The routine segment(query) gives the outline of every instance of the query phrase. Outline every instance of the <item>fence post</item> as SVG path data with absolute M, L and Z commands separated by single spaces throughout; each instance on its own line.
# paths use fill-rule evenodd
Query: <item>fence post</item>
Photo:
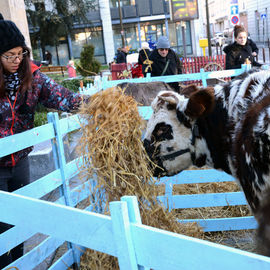
M 53 123 L 55 134 L 55 139 L 52 140 L 52 147 L 54 160 L 56 169 L 60 168 L 61 177 L 62 181 L 62 185 L 60 189 L 60 196 L 64 196 L 65 200 L 65 204 L 68 206 L 72 206 L 72 203 L 70 193 L 69 182 L 66 175 L 65 170 L 66 162 L 64 150 L 64 146 L 62 137 L 63 135 L 60 129 L 59 119 L 58 114 L 57 112 L 54 113 L 50 112 L 47 116 L 48 122 L 49 122 Z M 71 248 L 73 252 L 74 264 L 74 268 L 75 270 L 79 269 L 80 255 L 80 253 L 78 249 L 74 244 L 68 242 L 67 245 L 70 250 Z
M 119 202 L 120 201 L 115 201 L 109 203 L 113 230 L 119 266 L 121 270 L 138 270 L 138 266 L 137 262 L 131 234 L 130 227 L 130 222 L 128 212 L 127 202 L 123 201 Z
M 200 71 L 201 78 L 203 87 L 207 87 L 207 82 L 205 72 L 203 68 L 201 68 Z
M 173 208 L 173 203 L 172 199 L 173 191 L 173 185 L 172 181 L 168 181 L 170 180 L 166 181 L 165 186 L 165 195 L 167 199 L 167 207 L 170 212 Z
M 136 196 L 123 196 L 122 198 L 121 196 L 121 201 L 125 201 L 127 203 L 129 220 L 130 222 L 138 224 L 142 224 L 139 208 L 137 198 Z M 141 270 L 149 270 L 150 268 L 139 265 L 138 264 L 138 269 Z
M 151 73 L 146 73 L 146 80 L 147 78 L 146 82 L 151 82 Z
M 109 77 L 105 76 L 101 78 L 101 86 L 100 84 L 101 88 L 100 86 L 101 89 L 98 90 L 104 89 L 103 90 L 107 89 L 108 78 Z
M 251 64 L 243 64 L 241 65 L 242 73 L 247 72 L 250 70 L 251 70 Z

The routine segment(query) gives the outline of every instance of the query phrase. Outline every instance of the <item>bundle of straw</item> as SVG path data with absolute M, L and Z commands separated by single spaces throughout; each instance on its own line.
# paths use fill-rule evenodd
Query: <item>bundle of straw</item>
M 100 190 L 105 190 L 105 199 L 106 205 L 103 211 L 107 211 L 108 202 L 118 200 L 123 196 L 128 195 L 135 195 L 138 199 L 143 224 L 195 237 L 202 237 L 202 230 L 195 223 L 187 224 L 181 224 L 176 220 L 176 215 L 170 212 L 166 209 L 157 201 L 158 189 L 156 183 L 149 165 L 151 163 L 143 146 L 141 138 L 145 122 L 139 115 L 137 107 L 137 102 L 131 97 L 124 94 L 124 90 L 117 88 L 111 88 L 93 95 L 90 102 L 82 107 L 80 112 L 88 124 L 82 127 L 83 134 L 81 139 L 79 153 L 85 157 L 83 165 L 81 169 L 83 173 L 83 177 L 91 178 L 96 175 L 97 179 L 97 184 L 96 188 Z M 83 256 L 81 262 L 81 269 L 115 269 L 116 265 L 115 258 L 108 259 L 109 256 L 88 250 Z M 102 202 L 94 202 L 100 205 Z

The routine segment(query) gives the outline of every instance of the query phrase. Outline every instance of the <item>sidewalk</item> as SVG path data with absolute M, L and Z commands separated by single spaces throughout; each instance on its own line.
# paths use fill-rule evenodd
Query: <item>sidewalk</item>
M 258 62 L 261 63 L 270 65 L 270 54 L 269 50 L 267 43 L 265 43 L 265 46 L 263 43 L 259 44 L 261 43 L 257 44 L 258 49 L 259 47 Z M 263 49 L 264 47 L 265 63 L 263 60 Z

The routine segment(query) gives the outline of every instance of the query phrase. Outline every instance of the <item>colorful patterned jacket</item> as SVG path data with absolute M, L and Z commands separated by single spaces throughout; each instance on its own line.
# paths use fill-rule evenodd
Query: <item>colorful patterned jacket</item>
M 19 133 L 33 128 L 35 111 L 38 103 L 42 104 L 46 107 L 68 112 L 72 110 L 77 110 L 81 102 L 81 96 L 72 92 L 56 83 L 44 74 L 39 71 L 39 67 L 32 63 L 33 80 L 32 81 L 32 88 L 25 93 L 26 94 L 17 93 L 15 101 L 11 101 L 8 97 L 0 98 L 0 138 Z M 0 167 L 8 167 L 15 166 L 18 162 L 20 160 L 28 155 L 32 151 L 32 147 L 31 147 L 7 156 L 0 158 Z

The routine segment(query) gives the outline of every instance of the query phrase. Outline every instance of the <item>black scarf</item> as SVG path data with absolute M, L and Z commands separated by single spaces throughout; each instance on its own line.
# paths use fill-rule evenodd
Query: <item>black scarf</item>
M 20 78 L 19 77 L 17 71 L 16 73 L 12 73 L 8 75 L 4 74 L 5 84 L 5 86 L 6 94 L 11 101 L 14 101 L 16 97 L 16 94 L 20 86 L 21 82 Z

